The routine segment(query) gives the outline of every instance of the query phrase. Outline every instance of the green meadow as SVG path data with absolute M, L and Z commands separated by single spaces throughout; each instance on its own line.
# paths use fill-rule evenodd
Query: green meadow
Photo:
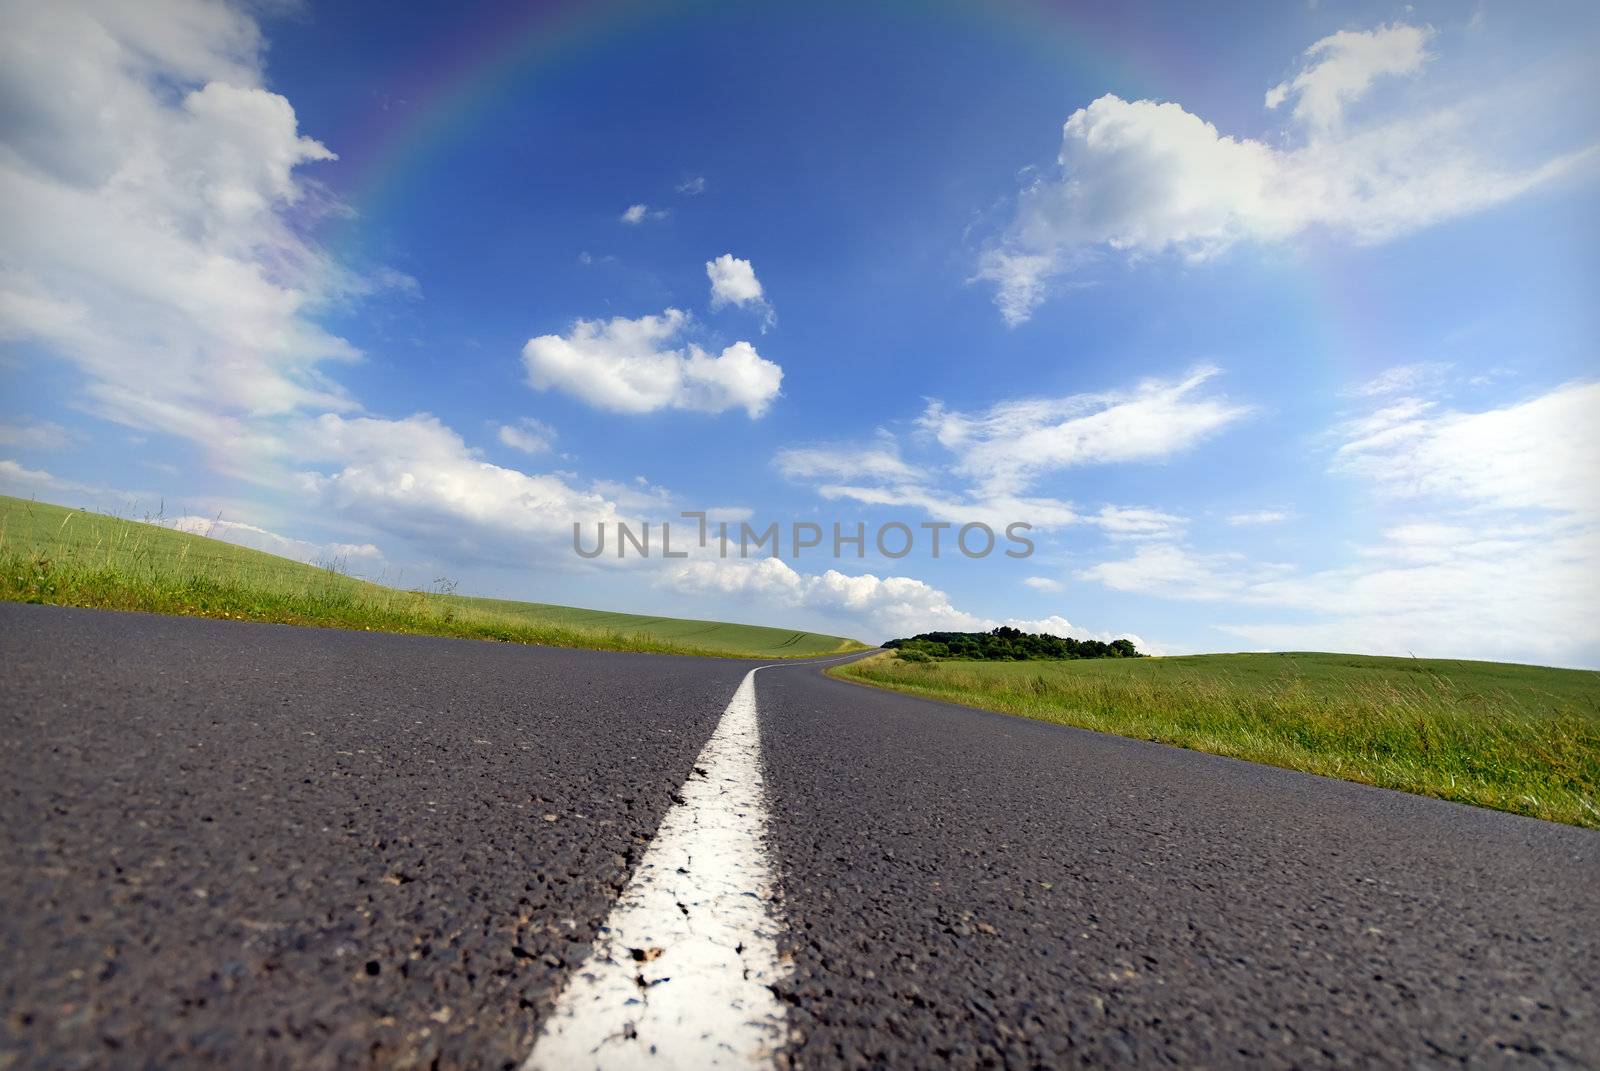
M 846 679 L 982 708 L 1600 829 L 1600 673 L 1485 662 L 1373 657 L 1318 653 L 1277 653 L 1046 662 L 907 661 L 886 653 L 829 670 Z
M 396 588 L 346 575 L 340 568 L 311 565 L 252 549 L 151 524 L 0 495 L 0 599 L 27 602 L 574 647 L 752 658 L 802 657 L 859 650 L 864 645 L 842 637 L 771 627 L 629 614 Z

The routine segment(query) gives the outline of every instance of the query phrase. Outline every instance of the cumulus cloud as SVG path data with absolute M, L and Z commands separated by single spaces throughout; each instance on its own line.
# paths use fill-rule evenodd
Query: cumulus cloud
M 315 501 L 433 545 L 448 547 L 481 540 L 520 547 L 527 554 L 537 545 L 564 547 L 574 522 L 616 521 L 620 515 L 616 502 L 597 488 L 579 488 L 559 475 L 526 473 L 490 463 L 438 419 L 425 413 L 398 420 L 325 414 L 304 424 L 296 438 L 300 485 Z
M 1293 126 L 1281 138 L 1266 141 L 1229 136 L 1176 102 L 1127 101 L 1108 93 L 1072 114 L 1065 122 L 1057 172 L 1037 178 L 1020 196 L 1011 226 L 981 255 L 978 276 L 996 285 L 996 302 L 1008 324 L 1022 323 L 1047 294 L 1049 280 L 1081 266 L 1099 251 L 1142 257 L 1174 252 L 1194 261 L 1205 260 L 1243 241 L 1276 242 L 1318 229 L 1361 243 L 1377 243 L 1512 199 L 1567 171 L 1593 148 L 1528 164 L 1506 164 L 1476 143 L 1486 127 L 1474 103 L 1438 108 L 1399 106 L 1360 126 L 1344 122 L 1346 109 L 1381 78 L 1416 74 L 1428 60 L 1426 29 L 1397 24 L 1365 33 L 1342 32 L 1315 43 L 1306 55 L 1314 62 L 1268 94 L 1269 106 L 1295 99 Z
M 714 310 L 731 304 L 743 308 L 753 308 L 763 312 L 762 333 L 776 325 L 776 311 L 766 299 L 762 285 L 757 278 L 750 261 L 724 254 L 705 264 L 711 292 L 710 304 Z
M 763 288 L 756 276 L 751 261 L 734 257 L 731 253 L 726 253 L 706 263 L 706 272 L 710 283 L 711 305 L 714 309 L 729 304 L 742 306 L 763 301 Z
M 296 499 L 303 508 L 411 540 L 454 562 L 524 563 L 537 556 L 567 564 L 572 522 L 631 520 L 666 500 L 660 487 L 586 482 L 573 473 L 535 474 L 491 463 L 443 422 L 423 413 L 397 420 L 372 415 L 329 374 L 362 354 L 316 322 L 328 307 L 411 281 L 387 271 L 358 276 L 310 241 L 310 223 L 342 210 L 307 174 L 336 160 L 332 150 L 302 131 L 291 103 L 263 86 L 260 32 L 247 13 L 211 0 L 162 0 L 123 6 L 64 0 L 46 7 L 0 1 L 0 95 L 7 101 L 0 154 L 0 341 L 25 341 L 77 369 L 75 404 L 99 416 L 142 431 L 191 439 L 214 470 Z M 713 357 L 692 346 L 641 354 L 656 372 L 617 367 L 617 353 L 600 354 L 601 369 L 632 386 L 634 401 L 759 413 L 776 393 L 781 371 L 742 342 Z M 0 460 L 0 486 L 127 511 L 155 495 L 115 492 Z M 295 557 L 374 561 L 375 543 L 314 544 L 240 521 L 204 521 L 206 532 Z M 51 424 L 9 425 L 0 435 L 10 447 L 53 448 L 65 435 Z M 549 444 L 552 430 L 525 420 L 499 429 L 500 442 L 525 451 Z M 173 524 L 198 531 L 202 520 L 184 516 Z
M 931 630 L 984 631 L 1003 624 L 1029 631 L 1081 638 L 1115 639 L 1125 635 L 1143 648 L 1143 641 L 1131 634 L 1090 633 L 1058 615 L 1040 619 L 992 619 L 955 608 L 946 592 L 911 577 L 882 577 L 872 574 L 849 575 L 831 569 L 821 574 L 801 574 L 779 558 L 694 560 L 666 571 L 657 578 L 658 585 L 677 592 L 752 597 L 767 606 L 791 606 L 820 612 L 858 625 L 869 635 L 886 639 Z
M 742 407 L 752 419 L 760 417 L 779 393 L 783 373 L 780 366 L 763 358 L 749 342 L 736 342 L 714 357 L 694 343 L 677 345 L 689 322 L 689 314 L 670 308 L 660 315 L 597 321 L 579 320 L 566 335 L 544 335 L 529 340 L 522 353 L 530 384 L 540 390 L 559 389 L 601 409 L 627 413 L 643 413 L 669 408 L 714 412 Z
M 1600 495 L 1592 475 L 1600 469 L 1600 431 L 1592 416 L 1600 410 L 1600 384 L 1577 383 L 1517 403 L 1480 412 L 1451 411 L 1423 399 L 1402 399 L 1335 429 L 1345 440 L 1333 451 L 1332 471 L 1363 481 L 1398 507 L 1426 510 L 1418 519 L 1392 525 L 1342 565 L 1318 570 L 1257 563 L 1234 553 L 1204 553 L 1173 542 L 1140 546 L 1133 554 L 1080 570 L 1078 577 L 1120 591 L 1296 613 L 1295 619 L 1225 623 L 1224 631 L 1262 645 L 1600 665 L 1600 623 L 1591 610 L 1600 596 Z
M 247 15 L 204 0 L 164 0 L 151 5 L 7 4 L 0 50 L 0 94 L 9 102 L 0 167 L 0 224 L 8 237 L 0 263 L 0 337 L 32 340 L 77 366 L 86 377 L 81 402 L 94 413 L 132 426 L 181 435 L 213 446 L 247 440 L 251 421 L 304 408 L 347 411 L 355 403 L 321 371 L 323 362 L 355 360 L 358 351 L 311 319 L 318 306 L 380 285 L 349 274 L 300 237 L 296 219 L 319 210 L 321 201 L 300 176 L 303 168 L 336 158 L 325 145 L 300 133 L 290 102 L 262 86 L 259 32 Z M 71 73 L 72 92 L 61 91 L 62 71 Z
M 707 179 L 703 176 L 694 176 L 679 184 L 676 188 L 678 193 L 689 196 L 697 196 L 705 192 L 707 185 Z
M 721 595 L 753 596 L 764 605 L 803 607 L 838 612 L 887 636 L 936 629 L 975 629 L 983 625 L 983 619 L 956 609 L 945 594 L 921 581 L 906 577 L 850 576 L 831 569 L 820 575 L 800 574 L 779 558 L 692 561 L 665 571 L 657 581 L 661 586 L 683 593 L 713 593 Z
M 502 444 L 529 454 L 538 454 L 550 451 L 557 434 L 555 430 L 547 424 L 532 418 L 523 418 L 513 425 L 503 425 L 498 429 L 497 437 Z
M 1038 576 L 1029 576 L 1022 581 L 1024 585 L 1039 591 L 1050 593 L 1056 593 L 1065 589 L 1065 584 L 1060 580 L 1048 577 Z
M 660 490 L 583 482 L 571 474 L 533 474 L 489 463 L 454 431 L 426 413 L 394 421 L 371 415 L 329 375 L 329 368 L 360 359 L 359 351 L 315 322 L 328 306 L 411 281 L 386 270 L 356 276 L 309 240 L 307 223 L 341 210 L 305 172 L 336 160 L 331 149 L 301 131 L 291 103 L 263 86 L 260 31 L 246 12 L 212 0 L 156 0 L 136 6 L 63 1 L 45 6 L 0 1 L 0 94 L 8 104 L 0 160 L 0 340 L 27 340 L 79 369 L 78 404 L 106 420 L 199 443 L 212 468 L 282 494 L 302 494 L 305 505 L 419 541 L 458 560 L 526 561 L 533 551 L 566 548 L 572 521 L 615 520 L 632 508 L 661 502 Z M 780 371 L 742 342 L 716 358 L 694 349 L 643 354 L 656 372 L 617 368 L 618 354 L 600 354 L 601 369 L 634 386 L 633 398 L 707 409 L 739 405 L 757 413 L 776 392 Z M 20 489 L 127 502 L 129 498 L 10 462 L 0 463 L 0 483 Z M 500 441 L 525 450 L 552 434 L 540 424 L 509 424 Z M 57 437 L 42 424 L 11 433 L 11 445 L 46 445 Z M 63 72 L 70 72 L 72 92 L 61 91 Z

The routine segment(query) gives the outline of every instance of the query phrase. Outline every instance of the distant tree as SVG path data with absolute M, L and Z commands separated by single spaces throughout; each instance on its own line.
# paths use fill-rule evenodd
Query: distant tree
M 932 632 L 887 641 L 883 646 L 899 651 L 909 662 L 936 659 L 995 660 L 1021 661 L 1032 660 L 1063 660 L 1079 658 L 1104 658 L 1143 657 L 1131 640 L 1124 638 L 1109 643 L 1097 640 L 1079 640 L 1047 634 L 1031 634 L 1009 626 L 1000 626 L 987 632 Z

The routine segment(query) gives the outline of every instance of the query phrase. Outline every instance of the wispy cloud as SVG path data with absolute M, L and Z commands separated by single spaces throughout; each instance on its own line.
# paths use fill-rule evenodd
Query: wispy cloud
M 1184 529 L 1187 519 L 1156 508 L 1110 505 L 1084 513 L 1068 501 L 1038 492 L 1041 481 L 1073 468 L 1164 461 L 1187 452 L 1248 415 L 1251 407 L 1201 389 L 1219 370 L 1205 366 L 1175 380 L 1147 379 L 1126 390 L 1004 401 L 975 412 L 955 410 L 931 400 L 916 423 L 918 434 L 943 448 L 945 456 L 919 465 L 905 461 L 896 438 L 884 432 L 871 442 L 792 447 L 778 452 L 774 465 L 789 478 L 812 484 L 823 497 L 869 505 L 911 507 L 945 521 L 982 521 L 998 529 L 1021 519 L 1041 529 L 1091 524 L 1115 539 L 1169 537 Z
M 1130 555 L 1080 569 L 1077 577 L 1122 592 L 1295 613 L 1295 619 L 1224 623 L 1225 632 L 1266 646 L 1442 655 L 1588 665 L 1600 656 L 1600 620 L 1592 613 L 1600 594 L 1600 494 L 1592 475 L 1600 469 L 1600 431 L 1592 417 L 1600 408 L 1600 384 L 1577 383 L 1517 403 L 1478 412 L 1451 411 L 1419 398 L 1342 424 L 1331 464 L 1334 473 L 1359 480 L 1417 516 L 1358 546 L 1350 562 L 1313 571 L 1286 564 L 1265 564 L 1232 552 L 1202 552 L 1173 541 L 1140 546 Z
M 1226 522 L 1233 526 L 1262 526 L 1280 524 L 1292 519 L 1293 513 L 1281 510 L 1258 510 L 1231 514 L 1226 517 Z
M 1018 492 L 1043 474 L 1079 466 L 1163 460 L 1192 448 L 1248 415 L 1252 408 L 1200 389 L 1221 373 L 1215 366 L 1203 366 L 1176 380 L 1145 379 L 1130 390 L 1002 402 L 976 414 L 953 410 L 936 401 L 929 404 L 918 424 L 958 457 L 956 471 L 973 479 L 991 493 Z
M 529 454 L 539 454 L 549 452 L 557 435 L 556 431 L 547 424 L 532 418 L 523 418 L 513 425 L 502 425 L 497 432 L 497 437 L 502 444 Z
M 670 209 L 653 209 L 644 203 L 634 203 L 626 208 L 619 218 L 620 222 L 629 225 L 638 225 L 648 221 L 658 221 L 666 219 L 670 214 Z
M 1453 367 L 1447 362 L 1418 362 L 1389 368 L 1372 378 L 1351 388 L 1349 394 L 1359 397 L 1381 397 L 1437 387 Z
M 60 450 L 72 442 L 73 437 L 63 426 L 47 421 L 36 421 L 30 420 L 17 423 L 0 423 L 0 446 L 5 446 L 37 450 Z

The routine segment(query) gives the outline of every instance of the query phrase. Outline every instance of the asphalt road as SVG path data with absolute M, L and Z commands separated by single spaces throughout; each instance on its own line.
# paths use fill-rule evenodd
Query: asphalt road
M 0 604 L 0 1067 L 517 1067 L 610 912 L 751 663 L 617 654 Z M 857 687 L 795 664 L 756 674 L 770 856 L 786 973 L 776 984 L 792 1033 L 778 1064 L 808 1068 L 1152 1065 L 1598 1067 L 1600 1055 L 1600 834 Z

